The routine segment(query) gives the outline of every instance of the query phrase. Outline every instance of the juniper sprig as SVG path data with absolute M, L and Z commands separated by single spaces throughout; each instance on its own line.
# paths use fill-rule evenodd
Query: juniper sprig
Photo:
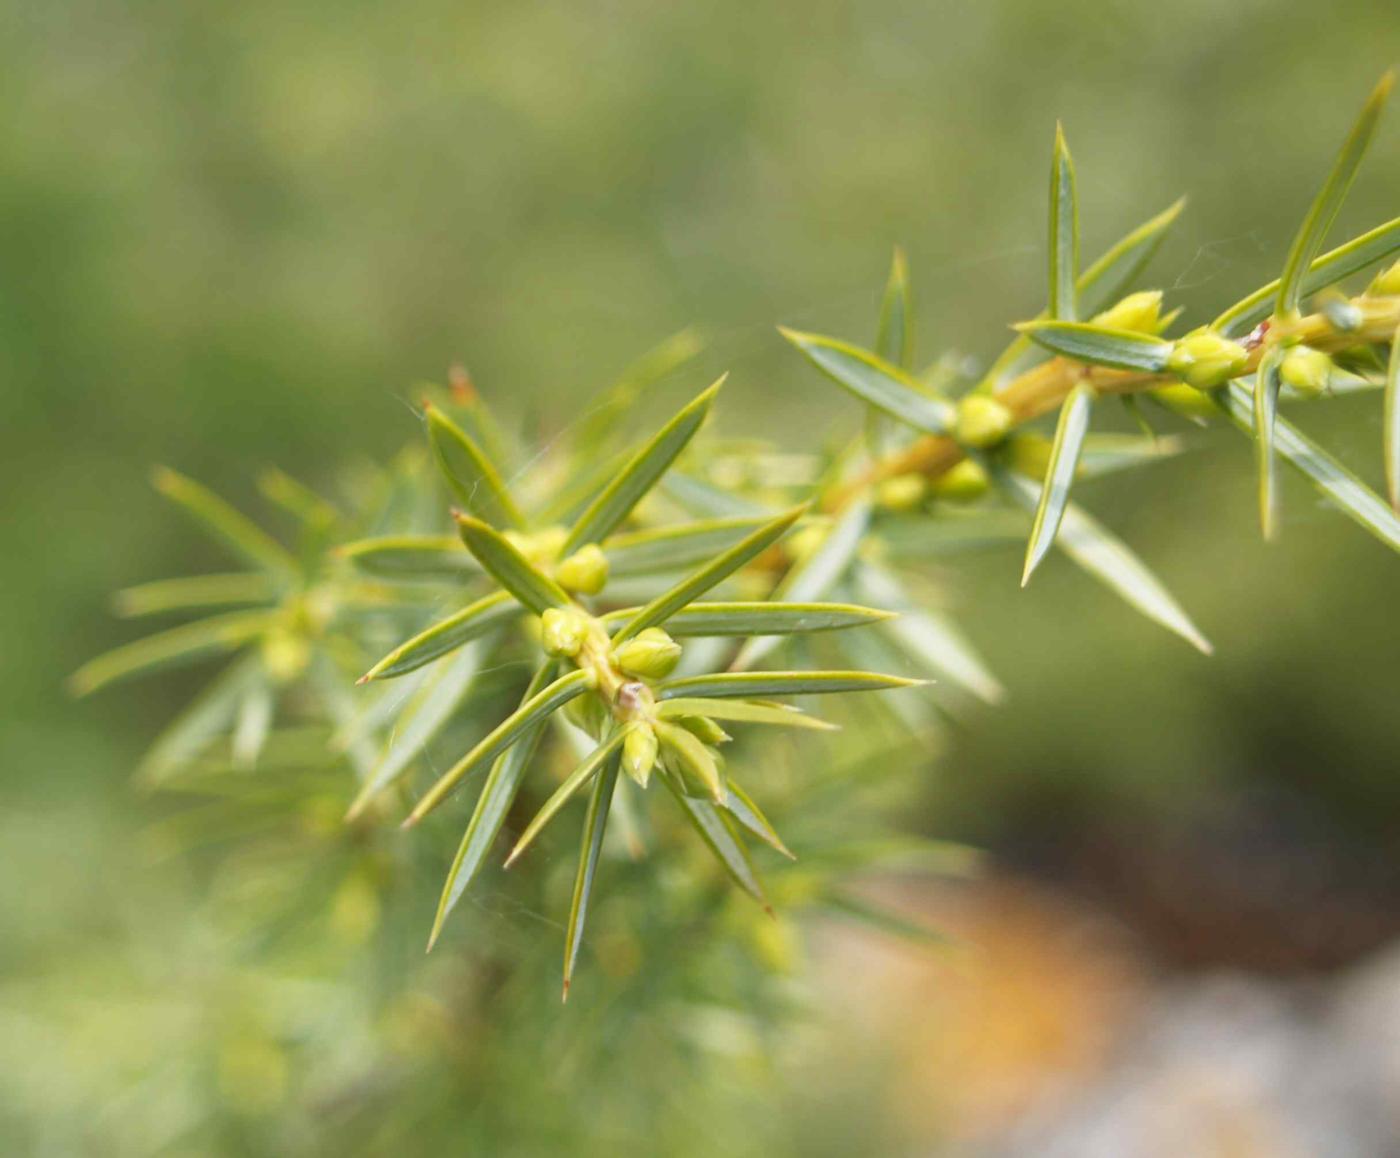
M 167 665 L 229 655 L 232 661 L 157 740 L 141 765 L 147 783 L 191 787 L 220 779 L 229 809 L 253 807 L 245 787 L 312 733 L 317 752 L 348 763 L 335 857 L 357 889 L 371 876 L 359 868 L 392 838 L 379 822 L 398 813 L 411 829 L 481 781 L 438 901 L 429 948 L 506 834 L 505 866 L 517 864 L 577 801 L 585 801 L 565 939 L 564 988 L 567 997 L 600 869 L 611 847 L 639 854 L 658 796 L 740 890 L 769 907 L 749 846 L 772 858 L 778 905 L 816 903 L 889 926 L 890 917 L 845 890 L 843 872 L 927 845 L 902 839 L 823 857 L 833 818 L 870 817 L 850 801 L 862 784 L 898 776 L 962 696 L 997 703 L 1003 689 L 939 598 L 929 564 L 956 552 L 1024 540 L 1023 586 L 1055 548 L 1149 618 L 1208 653 L 1207 638 L 1149 567 L 1071 498 L 1078 482 L 1156 463 L 1187 445 L 1148 422 L 1149 407 L 1196 424 L 1223 422 L 1247 434 L 1256 446 L 1259 516 L 1266 538 L 1278 534 L 1277 459 L 1294 466 L 1329 502 L 1397 551 L 1400 544 L 1400 262 L 1349 290 L 1343 284 L 1400 252 L 1400 217 L 1322 253 L 1391 87 L 1385 77 L 1366 105 L 1288 250 L 1280 276 L 1179 337 L 1162 292 L 1134 287 L 1185 204 L 1173 203 L 1081 268 L 1076 172 L 1062 128 L 1052 144 L 1046 305 L 981 372 L 949 354 L 916 373 L 909 266 L 896 252 L 870 348 L 814 333 L 781 331 L 815 367 L 865 404 L 865 425 L 843 445 L 809 454 L 701 435 L 723 380 L 697 395 L 638 448 L 619 434 L 643 393 L 694 358 L 700 342 L 686 330 L 638 361 L 593 408 L 533 454 L 516 445 L 461 373 L 446 391 L 429 388 L 421 411 L 430 455 L 410 452 L 333 504 L 278 471 L 262 476 L 262 494 L 297 527 L 292 548 L 198 484 L 164 469 L 155 483 L 250 569 L 155 582 L 119 594 L 120 614 L 204 616 L 91 660 L 71 680 L 80 694 Z M 723 755 L 732 729 L 831 731 L 788 698 L 901 688 L 920 682 L 882 671 L 938 676 L 936 693 L 886 699 L 843 737 L 821 737 L 836 756 L 811 768 L 771 743 L 740 765 L 766 781 L 750 795 Z M 1295 403 L 1373 389 L 1382 390 L 1384 499 L 1284 417 Z M 256 806 L 285 806 L 324 828 L 326 789 L 315 758 L 317 773 L 299 804 L 294 776 Z M 785 840 L 761 808 L 778 767 L 789 782 L 789 813 L 808 820 Z M 1104 433 L 1094 421 L 1116 396 L 1141 433 Z M 802 808 L 836 784 L 843 794 L 824 826 Z M 540 789 L 528 772 L 563 769 Z M 455 759 L 435 775 L 434 757 L 450 749 Z

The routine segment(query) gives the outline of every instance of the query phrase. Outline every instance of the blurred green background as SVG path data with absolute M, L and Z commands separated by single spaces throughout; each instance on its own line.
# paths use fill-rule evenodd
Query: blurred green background
M 245 500 L 254 468 L 273 461 L 311 480 L 362 456 L 384 456 L 415 436 L 411 385 L 462 359 L 487 398 L 546 438 L 581 414 L 594 390 L 662 336 L 693 323 L 707 336 L 706 369 L 730 371 L 719 427 L 803 447 L 859 423 L 858 408 L 817 379 L 773 331 L 779 321 L 866 340 L 892 245 L 909 250 L 923 360 L 949 348 L 985 358 L 1041 303 L 1045 170 L 1055 118 L 1063 119 L 1078 162 L 1087 254 L 1186 192 L 1192 203 L 1150 277 L 1198 320 L 1270 277 L 1353 112 L 1400 45 L 1400 9 L 1386 0 L 1339 0 L 1321 11 L 1278 0 L 1033 3 L 445 3 L 0 3 L 0 330 L 5 538 L 0 557 L 0 712 L 4 742 L 0 969 L 29 980 L 90 939 L 131 931 L 131 897 L 141 898 L 145 937 L 179 926 L 198 889 L 176 869 L 149 870 L 132 849 L 143 811 L 125 781 L 137 753 L 189 687 L 179 675 L 73 704 L 61 682 L 83 659 L 130 636 L 104 602 L 114 587 L 214 563 L 146 485 L 149 464 L 164 461 Z M 1006 706 L 970 717 L 928 774 L 925 830 L 980 841 L 1045 877 L 1105 886 L 1104 832 L 1130 833 L 1168 859 L 1217 827 L 1229 843 L 1242 801 L 1269 801 L 1222 864 L 1293 839 L 1340 881 L 1395 882 L 1383 851 L 1400 836 L 1400 619 L 1394 612 L 1400 560 L 1290 485 L 1282 543 L 1264 548 L 1254 527 L 1248 446 L 1222 435 L 1196 452 L 1084 499 L 1156 565 L 1218 648 L 1208 661 L 1139 619 L 1058 561 L 1024 594 L 1014 550 L 949 570 L 958 613 L 1010 690 Z M 1388 122 L 1337 227 L 1353 234 L 1396 213 L 1400 128 Z M 1370 478 L 1379 462 L 1379 407 L 1339 402 L 1314 427 Z M 1167 959 L 1231 959 L 1202 932 L 1159 944 Z M 1318 954 L 1292 945 L 1262 964 L 1317 964 Z

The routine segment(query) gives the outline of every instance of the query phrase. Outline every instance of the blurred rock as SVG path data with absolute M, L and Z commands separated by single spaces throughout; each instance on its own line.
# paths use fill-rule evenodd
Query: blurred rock
M 981 1158 L 1033 1154 L 1047 1158 L 1162 1158 L 1167 1156 L 1301 1158 L 1376 1158 L 1400 1151 L 1400 945 L 1325 983 L 1287 983 L 1235 975 L 1213 975 L 1172 982 L 1147 1001 L 1140 1015 L 1121 1027 L 1113 1054 L 1103 1073 L 1070 1094 L 1058 1088 L 1013 1123 L 957 1150 Z

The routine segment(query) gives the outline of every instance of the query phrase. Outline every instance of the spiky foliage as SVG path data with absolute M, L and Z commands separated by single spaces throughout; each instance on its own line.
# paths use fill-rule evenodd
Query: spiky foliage
M 601 867 L 611 849 L 630 857 L 688 827 L 731 881 L 768 908 L 749 845 L 772 859 L 777 906 L 811 902 L 891 924 L 844 890 L 842 872 L 907 847 L 899 839 L 859 842 L 823 861 L 821 837 L 781 837 L 720 754 L 735 726 L 826 729 L 785 697 L 895 689 L 916 682 L 881 670 L 939 676 L 935 693 L 887 697 L 846 740 L 842 760 L 900 768 L 962 694 L 996 702 L 1002 688 L 941 606 L 926 564 L 951 552 L 1025 537 L 1024 584 L 1055 547 L 1142 613 L 1207 653 L 1211 646 L 1175 598 L 1131 550 L 1070 499 L 1081 479 L 1144 466 L 1182 449 L 1183 437 L 1153 431 L 1138 400 L 1195 423 L 1227 421 L 1255 441 L 1264 534 L 1277 531 L 1276 458 L 1290 462 L 1331 502 L 1393 548 L 1400 549 L 1400 264 L 1350 294 L 1341 284 L 1400 251 L 1400 218 L 1320 255 L 1391 85 L 1387 77 L 1372 96 L 1289 250 L 1282 276 L 1177 339 L 1161 292 L 1132 289 L 1183 206 L 1153 216 L 1081 270 L 1075 170 L 1062 129 L 1055 134 L 1050 181 L 1048 305 L 981 374 L 951 355 L 915 372 L 907 263 L 897 253 L 870 349 L 822 335 L 782 331 L 815 366 L 866 405 L 865 432 L 837 450 L 798 456 L 749 441 L 698 440 L 720 383 L 699 394 L 640 446 L 626 447 L 617 433 L 643 393 L 696 353 L 694 336 L 682 333 L 639 362 L 587 415 L 533 456 L 514 446 L 464 378 L 424 399 L 423 418 L 439 483 L 414 455 L 350 492 L 349 515 L 282 475 L 267 476 L 263 491 L 301 526 L 293 552 L 202 488 L 168 471 L 156 483 L 257 570 L 148 585 L 121 595 L 126 614 L 233 608 L 95 659 L 73 678 L 81 692 L 161 664 L 242 651 L 157 743 L 144 764 L 146 779 L 200 792 L 217 783 L 215 815 L 290 807 L 291 777 L 270 795 L 233 776 L 302 740 L 349 756 L 357 775 L 334 794 L 315 778 L 315 831 L 324 838 L 325 803 L 349 806 L 333 846 L 350 854 L 341 889 L 363 863 L 400 864 L 408 845 L 379 822 L 405 813 L 410 828 L 481 781 L 437 905 L 430 945 L 508 832 L 511 865 L 576 801 L 583 811 L 565 935 L 566 995 Z M 1373 388 L 1384 390 L 1384 458 L 1389 504 L 1279 414 L 1281 404 Z M 789 776 L 799 806 L 835 783 L 849 790 L 854 766 L 837 761 L 840 772 Z M 1116 395 L 1144 431 L 1134 435 L 1095 432 L 1092 419 Z M 739 765 L 744 780 L 791 760 L 791 748 L 770 744 Z M 656 796 L 679 807 L 667 819 L 649 804 Z M 1031 425 L 1056 413 L 1053 433 Z
M 1259 467 L 1259 505 L 1265 537 L 1277 533 L 1276 457 L 1291 464 L 1331 503 L 1389 546 L 1400 551 L 1400 441 L 1395 436 L 1396 334 L 1400 319 L 1400 265 L 1392 266 L 1359 292 L 1343 293 L 1341 283 L 1400 251 L 1400 218 L 1318 256 L 1372 135 L 1393 79 L 1387 74 L 1369 99 L 1288 252 L 1283 274 L 1179 339 L 1166 336 L 1179 311 L 1165 311 L 1161 291 L 1128 292 L 1185 204 L 1180 201 L 1135 229 L 1081 271 L 1075 172 L 1063 131 L 1057 128 L 1050 175 L 1049 306 L 1040 317 L 1016 326 L 1019 335 L 980 376 L 950 374 L 942 360 L 920 375 L 911 374 L 904 337 L 907 293 L 903 259 L 897 256 L 886 297 L 880 340 L 872 351 L 829 337 L 787 330 L 782 332 L 816 367 L 883 417 L 870 425 L 865 456 L 824 488 L 816 503 L 839 523 L 875 505 L 899 543 L 920 543 L 926 551 L 1026 535 L 1023 586 L 1054 546 L 1144 614 L 1207 653 L 1211 645 L 1166 588 L 1131 550 L 1070 499 L 1074 483 L 1097 474 L 1143 465 L 1180 448 L 1180 439 L 1156 435 L 1138 404 L 1140 398 L 1198 424 L 1226 421 L 1254 440 Z M 1280 404 L 1370 389 L 1385 391 L 1384 457 L 1389 503 L 1277 412 Z M 1117 397 L 1144 431 L 1141 438 L 1092 432 L 1092 416 L 1108 397 Z M 865 596 L 886 607 L 898 604 L 897 589 L 885 583 Z M 1027 427 L 1047 414 L 1057 414 L 1052 437 Z M 799 564 L 781 582 L 801 582 Z

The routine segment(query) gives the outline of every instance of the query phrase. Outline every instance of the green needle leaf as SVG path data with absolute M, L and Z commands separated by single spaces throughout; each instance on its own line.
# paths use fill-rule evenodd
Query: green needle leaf
M 901 561 L 918 561 L 943 558 L 950 555 L 1000 546 L 1013 542 L 1023 542 L 1029 528 L 1029 519 L 1016 510 L 978 507 L 967 509 L 946 505 L 931 516 L 882 520 L 878 533 L 878 541 L 891 559 Z M 871 603 L 886 606 L 878 600 L 869 599 Z
M 907 369 L 912 359 L 912 329 L 907 261 L 903 250 L 896 247 L 893 254 L 890 272 L 882 300 L 875 349 L 879 357 L 892 364 Z
M 795 855 L 790 851 L 766 817 L 747 792 L 731 780 L 728 785 L 729 793 L 724 805 L 725 810 L 747 830 L 781 854 L 791 860 L 796 860 Z
M 836 726 L 826 721 L 806 715 L 793 707 L 728 699 L 677 698 L 665 700 L 658 708 L 656 717 L 663 719 L 703 716 L 711 719 L 803 728 L 824 731 L 836 730 Z
M 662 479 L 659 488 L 666 496 L 691 514 L 699 518 L 758 518 L 771 517 L 771 509 L 749 498 L 729 491 L 708 481 L 673 470 Z
M 409 700 L 400 714 L 380 760 L 364 784 L 347 813 L 346 820 L 355 820 L 372 799 L 396 781 L 446 725 L 468 694 L 479 671 L 484 650 L 479 645 L 465 649 L 450 662 L 431 673 Z
M 882 299 L 874 352 L 881 358 L 908 372 L 912 358 L 912 330 L 907 263 L 903 251 L 896 246 L 893 253 L 889 275 Z M 892 428 L 891 418 L 871 406 L 868 411 L 866 425 L 867 448 L 872 457 L 880 457 L 886 451 Z
M 1050 179 L 1049 253 L 1050 257 L 1048 312 L 1050 318 L 1073 322 L 1076 316 L 1075 288 L 1078 275 L 1079 247 L 1079 226 L 1075 171 L 1061 126 L 1057 121 Z
M 1376 86 L 1354 125 L 1325 182 L 1311 206 L 1290 249 L 1279 283 L 1275 311 L 1278 316 L 1289 316 L 1296 310 L 1300 297 L 1304 271 L 1309 268 L 1337 215 L 1364 156 L 1393 83 L 1393 73 L 1387 73 Z
M 495 760 L 458 849 L 442 892 L 428 944 L 428 952 L 433 948 L 450 913 L 482 866 L 514 802 L 525 772 L 532 760 L 544 728 L 542 723 L 534 726 L 512 747 Z M 526 693 L 527 697 L 543 689 L 552 675 L 556 665 L 549 661 L 537 671 Z
M 253 640 L 277 622 L 277 612 L 256 610 L 233 612 L 173 628 L 117 648 L 89 661 L 70 677 L 69 688 L 76 695 L 86 695 L 110 683 L 138 674 L 182 663 L 193 662 L 209 655 L 233 650 Z
M 1186 206 L 1186 198 L 1180 198 L 1168 208 L 1142 224 L 1117 242 L 1080 275 L 1076 286 L 1082 313 L 1088 317 L 1115 303 L 1143 271 L 1162 244 L 1166 233 Z
M 323 530 L 333 527 L 342 521 L 342 514 L 333 504 L 299 481 L 278 468 L 270 467 L 261 472 L 257 481 L 258 490 L 267 500 L 293 516 L 309 528 Z
M 687 817 L 736 884 L 771 912 L 767 898 L 755 872 L 747 850 L 720 810 L 709 800 L 687 795 L 677 777 L 662 766 L 659 777 L 676 799 Z
M 123 617 L 138 617 L 168 612 L 267 602 L 274 597 L 275 589 L 268 577 L 260 573 L 230 573 L 161 580 L 121 590 L 114 596 L 114 606 L 117 614 Z
M 570 598 L 556 582 L 536 569 L 512 544 L 491 526 L 472 516 L 459 512 L 454 512 L 462 540 L 486 570 L 523 605 L 538 615 L 551 607 L 570 606 Z
M 605 392 L 583 421 L 575 444 L 595 456 L 598 448 L 614 437 L 623 420 L 643 393 L 696 357 L 704 349 L 704 342 L 697 330 L 686 328 L 666 338 L 631 363 Z
M 1383 430 L 1385 474 L 1388 493 L 1393 511 L 1400 515 L 1400 401 L 1396 400 L 1400 392 L 1400 329 L 1396 330 L 1390 353 L 1384 389 Z
M 424 412 L 429 441 L 441 471 L 458 501 L 475 514 L 483 518 L 504 522 L 516 528 L 524 527 L 523 517 L 510 496 L 504 481 L 481 447 L 440 409 L 427 402 Z
M 947 935 L 915 918 L 909 917 L 883 906 L 838 890 L 830 890 L 823 893 L 822 906 L 834 913 L 896 938 L 938 947 L 947 947 L 951 942 Z
M 618 772 L 618 759 L 609 760 L 594 786 L 584 824 L 580 860 L 573 893 L 566 935 L 563 986 L 563 1000 L 567 1001 L 585 922 L 586 914 Z
M 592 676 L 581 670 L 575 670 L 558 679 L 523 701 L 517 710 L 484 738 L 432 786 L 405 821 L 403 827 L 412 827 L 442 802 L 461 780 L 478 766 L 492 760 L 523 738 L 528 729 L 589 689 Z
M 769 515 L 707 519 L 679 525 L 645 530 L 611 537 L 603 544 L 611 576 L 645 575 L 678 570 L 707 560 L 764 524 Z
M 494 593 L 474 602 L 453 615 L 431 626 L 386 655 L 356 682 L 362 684 L 372 680 L 398 677 L 416 670 L 482 635 L 520 613 L 520 607 L 507 591 Z
M 828 527 L 822 540 L 809 554 L 790 569 L 773 592 L 773 599 L 787 602 L 802 603 L 823 597 L 846 571 L 860 546 L 869 523 L 871 508 L 869 501 L 864 499 L 853 503 Z M 743 670 L 753 667 L 777 645 L 779 638 L 776 634 L 757 635 L 746 642 L 731 665 L 731 670 Z
M 1021 583 L 1023 588 L 1051 547 L 1059 530 L 1076 472 L 1085 437 L 1088 432 L 1095 391 L 1087 383 L 1081 382 L 1072 389 L 1061 408 L 1046 474 L 1029 539 Z
M 289 552 L 249 519 L 205 487 L 170 468 L 158 467 L 152 473 L 153 486 L 164 496 L 183 508 L 218 539 L 247 561 L 282 576 L 295 570 L 295 560 Z
M 684 408 L 641 448 L 585 510 L 574 525 L 560 555 L 566 557 L 585 545 L 600 541 L 624 521 L 640 499 L 650 491 L 700 428 L 725 378 L 721 377 Z
M 618 728 L 577 765 L 546 801 L 518 839 L 505 861 L 505 867 L 510 868 L 558 813 L 621 747 L 627 732 L 627 728 Z
M 803 353 L 817 368 L 864 402 L 925 433 L 944 434 L 951 428 L 956 410 L 947 400 L 931 397 L 924 388 L 902 370 L 870 352 L 836 339 L 779 327 L 780 333 Z
M 1208 656 L 1214 649 L 1159 580 L 1130 549 L 1084 511 L 1072 503 L 1067 505 L 1063 515 L 1057 545 L 1076 563 L 1115 592 L 1143 615 L 1178 635 Z M 1039 501 L 1039 489 L 1035 484 L 1004 470 L 994 476 L 1015 501 L 1028 510 L 1035 510 Z
M 273 689 L 264 674 L 263 678 L 252 680 L 246 688 L 238 706 L 231 746 L 231 761 L 234 767 L 246 770 L 255 767 L 270 732 L 275 708 Z
M 1300 296 L 1308 296 L 1328 287 L 1400 250 L 1400 218 L 1396 218 L 1315 259 L 1302 279 Z M 1248 330 L 1268 316 L 1272 310 L 1281 281 L 1275 280 L 1236 303 L 1216 318 L 1211 327 L 1226 336 L 1235 335 Z
M 837 603 L 704 602 L 691 604 L 671 616 L 666 622 L 666 631 L 675 637 L 783 635 L 852 628 L 891 618 L 891 613 L 868 607 Z M 610 623 L 636 615 L 635 609 L 625 609 L 604 616 L 604 623 Z
M 1279 368 L 1285 353 L 1282 347 L 1273 344 L 1265 353 L 1256 371 L 1253 401 L 1256 458 L 1258 473 L 1258 498 L 1262 533 L 1266 541 L 1276 537 L 1278 504 L 1274 449 L 1274 442 L 1280 386 Z
M 143 757 L 137 771 L 137 779 L 145 787 L 153 787 L 163 782 L 195 758 L 230 725 L 247 688 L 265 675 L 257 654 L 248 654 L 237 659 L 209 684 L 162 732 Z
M 694 572 L 641 608 L 613 637 L 614 643 L 621 643 L 649 627 L 659 625 L 763 551 L 785 533 L 806 510 L 805 505 L 793 509 L 765 524 L 708 564 Z
M 716 673 L 679 678 L 665 682 L 657 688 L 657 697 L 662 700 L 684 697 L 725 698 L 747 698 L 780 695 L 801 695 L 890 690 L 921 685 L 927 682 L 883 674 L 857 671 L 774 671 L 765 672 Z
M 1115 330 L 1091 324 L 1056 321 L 1033 321 L 1015 326 L 1018 330 L 1030 337 L 1033 341 L 1054 353 L 1085 363 L 1121 369 L 1157 373 L 1165 370 L 1173 344 L 1156 337 L 1135 332 Z
M 1098 478 L 1108 474 L 1160 462 L 1180 454 L 1188 449 L 1188 443 L 1179 436 L 1139 435 L 1116 433 L 1089 434 L 1084 443 L 1077 473 L 1079 479 Z M 1136 395 L 1124 394 L 1120 398 L 1136 402 Z
M 1274 446 L 1277 453 L 1306 476 L 1314 487 L 1351 518 L 1392 549 L 1400 551 L 1400 519 L 1385 502 L 1353 474 L 1283 418 L 1275 419 Z M 1212 397 L 1239 429 L 1252 435 L 1254 427 L 1252 391 L 1236 381 L 1224 391 L 1214 392 Z
M 424 535 L 395 535 L 363 539 L 337 547 L 336 553 L 364 573 L 379 578 L 395 580 L 459 579 L 480 574 L 480 566 L 470 553 L 464 550 L 460 539 L 452 536 Z
M 904 653 L 916 661 L 920 668 L 927 668 L 990 704 L 1000 703 L 1004 696 L 1004 688 L 951 620 L 930 610 L 917 607 L 894 575 L 886 568 L 864 564 L 856 571 L 856 585 L 860 596 L 897 612 L 898 616 L 884 625 L 884 631 Z

